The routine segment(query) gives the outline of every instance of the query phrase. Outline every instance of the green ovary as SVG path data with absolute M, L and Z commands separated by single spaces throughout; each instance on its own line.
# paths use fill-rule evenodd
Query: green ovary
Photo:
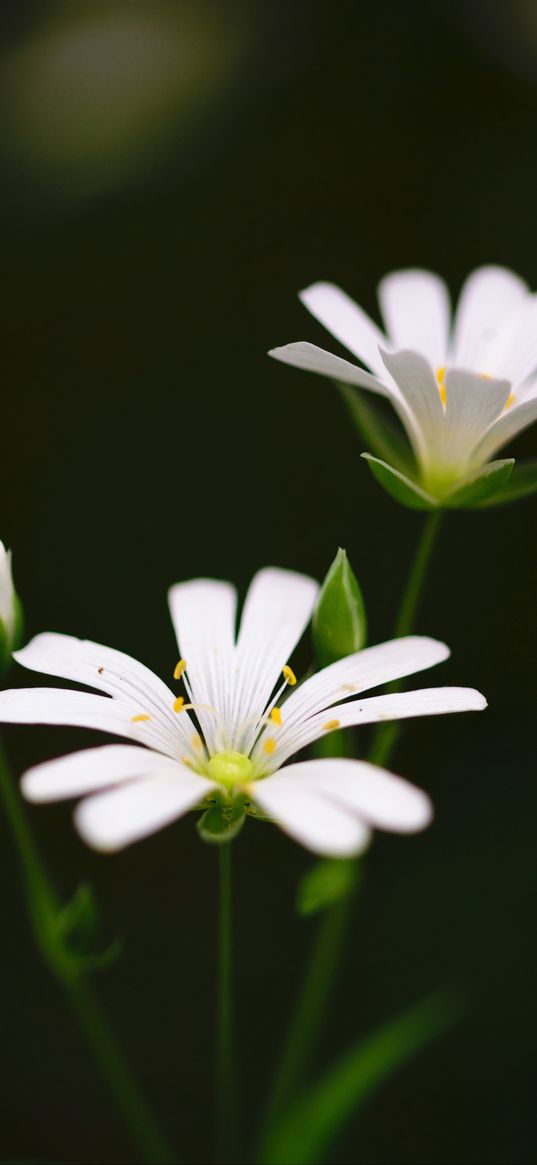
M 237 785 L 244 784 L 253 779 L 253 766 L 248 757 L 241 753 L 231 750 L 218 753 L 211 757 L 207 766 L 208 777 L 230 789 Z

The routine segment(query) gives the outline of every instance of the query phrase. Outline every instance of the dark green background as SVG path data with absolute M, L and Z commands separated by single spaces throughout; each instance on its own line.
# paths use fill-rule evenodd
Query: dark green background
M 382 495 L 359 456 L 361 447 L 330 384 L 267 360 L 268 347 L 300 338 L 331 345 L 295 298 L 297 289 L 320 277 L 335 280 L 374 313 L 378 278 L 397 266 L 424 264 L 444 274 L 455 296 L 468 270 L 482 262 L 505 262 L 537 286 L 536 186 L 537 38 L 532 41 L 531 4 L 511 4 L 498 25 L 492 5 L 268 0 L 241 6 L 221 4 L 232 31 L 248 28 L 248 44 L 231 83 L 146 166 L 97 194 L 75 189 L 2 151 L 2 380 L 1 537 L 14 548 L 16 580 L 27 610 L 28 633 L 50 629 L 88 636 L 126 650 L 168 677 L 177 658 L 164 598 L 169 583 L 203 573 L 235 580 L 242 593 L 255 569 L 270 562 L 323 576 L 339 544 L 346 546 L 367 598 L 372 643 L 388 636 L 422 520 Z M 413 723 L 407 729 L 394 767 L 433 794 L 437 814 L 434 826 L 419 838 L 376 836 L 320 1063 L 439 983 L 457 984 L 472 1002 L 468 1020 L 390 1082 L 344 1139 L 333 1158 L 350 1164 L 533 1161 L 534 945 L 536 501 L 509 509 L 449 517 L 441 539 L 418 629 L 449 641 L 453 660 L 422 680 L 481 687 L 491 703 L 485 715 Z M 42 852 L 66 896 L 82 878 L 92 880 L 102 905 L 108 934 L 125 936 L 124 956 L 97 984 L 123 1045 L 185 1161 L 208 1160 L 211 1134 L 216 854 L 198 841 L 192 817 L 113 858 L 95 856 L 77 840 L 67 805 L 29 810 Z M 28 933 L 12 841 L 5 828 L 1 848 L 3 1114 L 0 1159 L 123 1163 L 134 1159 L 131 1146 Z M 246 1119 L 255 1121 L 316 926 L 292 913 L 296 883 L 312 859 L 275 830 L 250 821 L 234 847 L 238 994 Z M 99 739 L 84 731 L 14 728 L 4 733 L 15 769 Z M 32 29 L 40 5 L 3 5 L 2 42 L 8 48 Z M 531 456 L 537 449 L 535 428 L 512 451 Z

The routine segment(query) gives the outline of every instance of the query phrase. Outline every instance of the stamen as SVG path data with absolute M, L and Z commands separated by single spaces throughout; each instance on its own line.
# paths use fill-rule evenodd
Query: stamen
M 175 680 L 179 680 L 183 674 L 186 669 L 187 665 L 186 661 L 184 659 L 180 659 L 176 665 L 174 671 L 173 675 Z
M 346 683 L 341 685 L 341 690 L 350 693 L 354 693 L 360 690 L 356 685 L 350 683 Z
M 332 731 L 340 727 L 340 720 L 336 719 L 331 719 L 333 720 L 328 721 L 322 726 L 324 730 L 328 731 Z
M 436 372 L 436 377 L 438 385 L 440 398 L 444 406 L 446 403 L 446 394 L 445 383 L 444 385 L 446 370 L 446 366 L 440 366 Z
M 150 714 L 138 714 L 132 717 L 131 718 L 131 723 L 135 723 L 147 721 L 151 720 Z
M 280 708 L 274 706 L 271 711 L 270 717 L 273 722 L 279 726 L 282 724 L 282 716 Z
M 491 375 L 486 373 L 480 373 L 479 375 L 481 380 L 491 380 L 493 379 Z
M 275 750 L 276 746 L 274 739 L 270 738 L 264 741 L 263 748 L 265 752 L 269 755 L 273 754 Z
M 292 670 L 288 665 L 285 665 L 282 670 L 283 677 L 290 686 L 294 686 L 297 682 L 296 676 Z
M 203 747 L 203 742 L 199 734 L 195 733 L 191 738 L 191 744 L 194 749 L 199 750 Z
M 173 706 L 173 710 L 175 713 L 179 713 L 184 710 L 185 702 L 184 698 L 181 695 L 174 700 Z
M 513 404 L 515 400 L 515 395 L 511 392 L 506 400 L 504 408 L 506 409 L 510 408 Z

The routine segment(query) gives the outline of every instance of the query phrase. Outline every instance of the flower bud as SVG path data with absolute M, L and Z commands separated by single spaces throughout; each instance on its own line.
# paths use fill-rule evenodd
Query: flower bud
M 11 552 L 6 550 L 4 545 L 0 540 L 0 670 L 5 671 L 9 665 L 11 654 L 20 644 L 22 637 L 23 616 L 21 604 L 14 587 L 12 575 Z
M 315 651 L 319 664 L 323 667 L 363 648 L 366 642 L 367 626 L 365 609 L 360 587 L 349 563 L 345 549 L 340 548 L 327 574 L 321 589 L 313 617 L 313 639 Z

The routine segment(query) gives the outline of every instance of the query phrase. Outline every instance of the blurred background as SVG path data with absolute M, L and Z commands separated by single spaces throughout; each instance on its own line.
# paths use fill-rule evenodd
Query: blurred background
M 495 6 L 483 0 L 331 3 L 327 0 L 57 0 L 3 2 L 0 12 L 0 217 L 4 294 L 1 351 L 3 369 L 0 537 L 13 547 L 16 583 L 26 605 L 28 634 L 47 629 L 87 636 L 128 651 L 168 677 L 177 659 L 164 596 L 173 581 L 204 574 L 233 579 L 243 592 L 254 570 L 269 562 L 324 576 L 339 544 L 346 547 L 366 596 L 372 642 L 388 637 L 422 520 L 381 494 L 359 457 L 362 447 L 330 383 L 268 361 L 267 348 L 298 338 L 331 345 L 295 297 L 313 279 L 333 279 L 375 314 L 377 280 L 397 266 L 424 265 L 444 274 L 455 297 L 468 270 L 484 262 L 506 263 L 537 286 L 537 13 L 531 0 Z M 372 1100 L 365 1116 L 345 1133 L 333 1159 L 343 1163 L 532 1162 L 535 946 L 535 500 L 509 509 L 449 517 L 442 535 L 418 629 L 449 641 L 453 660 L 422 681 L 480 686 L 491 702 L 486 715 L 413 723 L 406 731 L 394 767 L 430 791 L 438 813 L 433 829 L 414 839 L 378 835 L 368 859 L 350 949 L 317 1069 L 364 1033 L 442 983 L 458 986 L 472 1002 L 467 1020 L 415 1060 Z M 122 935 L 125 953 L 96 983 L 119 1037 L 184 1161 L 210 1159 L 217 855 L 199 842 L 191 817 L 114 858 L 94 856 L 74 836 L 69 805 L 30 810 L 41 850 L 66 897 L 83 878 L 96 887 L 108 936 Z M 6 827 L 1 846 L 3 1108 L 0 1159 L 100 1163 L 133 1161 L 132 1147 L 53 981 L 39 960 L 27 926 L 14 848 Z M 295 886 L 312 859 L 275 830 L 250 820 L 234 847 L 237 906 L 237 969 L 246 1118 L 256 1120 L 316 925 L 294 915 Z M 83 731 L 13 728 L 4 733 L 14 770 L 94 741 Z M 536 455 L 535 427 L 512 448 L 520 456 Z

